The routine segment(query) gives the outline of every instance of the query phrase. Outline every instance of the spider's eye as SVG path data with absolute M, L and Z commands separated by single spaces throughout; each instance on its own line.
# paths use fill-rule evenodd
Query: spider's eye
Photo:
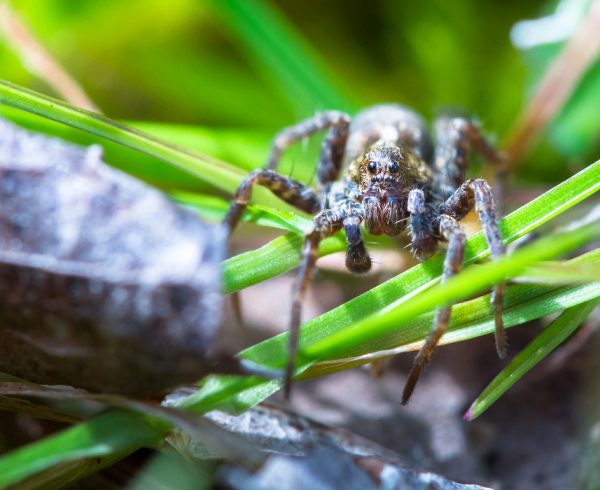
M 388 169 L 390 173 L 394 173 L 398 172 L 399 168 L 399 166 L 397 162 L 392 162 L 388 165 Z
M 378 169 L 377 163 L 373 161 L 370 161 L 367 166 L 368 171 L 371 173 L 376 173 Z

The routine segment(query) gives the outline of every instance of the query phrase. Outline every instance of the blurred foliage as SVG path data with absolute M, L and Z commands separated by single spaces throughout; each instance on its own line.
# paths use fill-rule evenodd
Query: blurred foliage
M 600 138 L 600 113 L 597 109 L 600 99 L 600 59 L 596 59 L 588 69 L 548 128 L 548 139 L 536 155 L 546 155 L 530 163 L 530 173 L 546 174 L 556 171 L 563 177 L 573 167 L 554 162 L 551 169 L 547 166 L 546 159 L 549 155 L 556 161 L 556 155 L 549 149 L 550 144 L 564 159 L 575 164 L 595 159 L 598 153 Z M 528 70 L 527 81 L 527 97 L 531 96 L 542 77 L 561 50 L 569 36 L 576 32 L 580 23 L 585 19 L 591 4 L 591 0 L 552 1 L 544 10 L 544 14 L 533 20 L 520 22 L 513 29 L 510 36 L 521 51 Z
M 112 118 L 170 122 L 216 127 L 259 130 L 268 136 L 276 129 L 325 108 L 355 110 L 367 104 L 394 100 L 413 107 L 429 118 L 448 108 L 463 110 L 478 116 L 487 130 L 502 140 L 521 109 L 524 98 L 558 46 L 545 46 L 522 55 L 510 44 L 509 31 L 518 20 L 537 17 L 547 3 L 510 1 L 500 3 L 468 0 L 459 3 L 440 0 L 407 3 L 388 0 L 373 1 L 366 9 L 364 2 L 339 0 L 310 5 L 298 0 L 280 0 L 273 10 L 266 1 L 214 0 L 144 0 L 119 1 L 21 0 L 14 4 L 31 30 L 82 85 L 101 109 Z M 565 157 L 543 143 L 528 159 L 521 176 L 554 184 L 582 165 L 567 166 Z M 551 136 L 561 150 L 577 144 L 576 131 L 588 142 L 597 132 L 591 117 L 580 117 L 582 111 L 593 112 L 592 105 L 570 104 Z M 0 77 L 42 92 L 51 92 L 45 84 L 28 73 L 12 51 L 0 43 Z M 569 157 L 582 157 L 581 151 L 566 151 Z M 538 171 L 542 160 L 545 172 Z M 586 78 L 585 85 L 596 85 Z M 245 167 L 261 164 L 254 161 Z

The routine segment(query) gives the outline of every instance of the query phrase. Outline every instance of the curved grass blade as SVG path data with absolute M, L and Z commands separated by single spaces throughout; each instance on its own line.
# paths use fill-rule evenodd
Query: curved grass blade
M 465 420 L 471 421 L 480 415 L 486 410 L 503 394 L 529 371 L 564 341 L 582 324 L 600 302 L 597 298 L 567 309 L 515 357 L 506 368 L 501 371 L 474 402 L 464 416 Z
M 145 121 L 127 121 L 127 124 L 150 135 L 180 146 L 191 149 L 241 168 L 245 172 L 263 166 L 270 147 L 273 136 L 272 131 L 256 130 L 251 130 L 243 128 L 224 129 L 220 128 Z
M 271 227 L 281 229 L 299 234 L 302 234 L 311 227 L 312 221 L 298 214 L 283 210 L 279 210 L 257 204 L 251 204 L 247 206 L 242 217 L 242 222 L 252 222 L 262 226 Z M 194 193 L 177 191 L 170 193 L 172 197 L 181 204 L 196 210 L 205 220 L 221 222 L 229 209 L 231 202 L 217 197 Z
M 554 262 L 548 262 L 529 267 L 524 271 L 523 277 L 519 277 L 519 282 L 574 283 L 582 283 L 596 281 L 600 281 L 600 264 L 577 264 Z
M 95 135 L 123 146 L 138 151 L 167 163 L 175 168 L 192 176 L 199 181 L 204 182 L 217 189 L 233 194 L 246 174 L 245 170 L 192 150 L 166 142 L 98 114 L 74 107 L 64 102 L 15 85 L 0 79 L 0 103 L 52 120 Z M 263 188 L 256 188 L 253 192 L 253 202 L 273 206 L 277 208 L 290 209 L 288 205 Z
M 388 357 L 397 353 L 417 349 L 430 332 L 433 315 L 432 311 L 411 319 L 409 324 L 394 325 L 393 331 L 363 344 L 357 339 L 345 345 L 347 358 L 322 358 L 316 363 L 305 361 L 299 364 L 299 378 L 303 379 L 330 373 L 367 363 L 379 357 Z M 600 283 L 571 286 L 526 285 L 518 284 L 507 287 L 505 323 L 508 328 L 564 309 L 600 296 Z M 265 382 L 259 378 L 210 376 L 199 391 L 181 402 L 181 406 L 200 413 L 217 408 L 237 412 L 245 410 L 279 390 L 279 380 Z M 494 318 L 488 296 L 469 301 L 455 306 L 449 332 L 442 339 L 441 344 L 465 340 L 494 332 Z M 305 349 L 331 337 L 333 332 L 345 331 L 336 321 L 343 313 L 343 305 L 303 325 L 302 342 Z M 276 366 L 285 363 L 287 352 L 287 334 L 283 333 L 247 349 L 240 354 L 256 363 Z M 568 262 L 574 264 L 600 264 L 600 249 Z M 331 328 L 320 323 L 325 316 L 330 316 Z M 547 247 L 543 242 L 534 252 L 544 251 Z M 430 290 L 421 295 L 425 297 L 432 295 Z M 531 246 L 524 250 L 529 254 Z M 449 283 L 439 289 L 446 289 Z
M 506 305 L 503 315 L 505 327 L 509 328 L 553 313 L 600 296 L 600 282 L 594 282 L 590 284 L 566 286 L 534 285 L 514 284 L 507 287 L 506 294 Z M 346 358 L 319 362 L 310 367 L 300 378 L 318 376 L 375 360 L 419 349 L 423 342 L 424 335 L 430 331 L 435 312 L 429 312 L 417 317 L 402 328 L 349 352 Z M 453 315 L 448 331 L 438 345 L 443 345 L 467 340 L 480 336 L 493 333 L 495 329 L 493 312 L 490 307 L 490 296 L 486 295 L 475 299 L 458 304 L 453 307 Z M 592 257 L 586 255 L 580 263 L 589 264 Z M 595 264 L 600 263 L 600 254 L 595 254 Z
M 0 115 L 25 128 L 86 146 L 101 143 L 108 163 L 150 183 L 162 189 L 170 190 L 174 189 L 200 191 L 209 187 L 202 179 L 152 156 L 81 130 L 14 107 L 0 105 Z M 246 172 L 261 165 L 268 150 L 271 134 L 245 130 L 227 130 L 194 126 L 188 126 L 160 123 L 129 121 L 127 125 L 173 144 L 184 146 L 202 154 L 210 155 L 218 160 L 230 163 Z
M 261 402 L 279 390 L 280 382 L 275 380 L 266 382 L 258 378 L 210 376 L 205 381 L 199 391 L 181 402 L 180 407 L 199 413 L 205 413 L 211 410 L 219 409 L 234 413 L 240 413 Z M 594 283 L 589 285 L 560 288 L 541 287 L 537 289 L 527 288 L 531 295 L 524 301 L 507 307 L 506 324 L 507 328 L 533 320 L 600 297 L 600 284 Z M 418 349 L 430 330 L 433 314 L 415 318 L 416 325 L 398 331 L 397 335 L 390 335 L 388 341 L 382 340 L 379 347 L 387 349 L 358 357 L 323 361 L 307 366 L 301 366 L 299 379 L 308 379 L 333 373 L 406 352 Z M 489 296 L 457 305 L 458 314 L 454 318 L 449 331 L 439 345 L 467 340 L 494 332 L 494 319 L 489 307 Z M 258 357 L 258 354 L 248 352 L 248 358 Z M 409 343 L 399 345 L 404 341 Z
M 118 409 L 107 412 L 40 441 L 18 449 L 0 458 L 0 488 L 5 488 L 54 466 L 82 459 L 88 460 L 91 472 L 96 471 L 133 452 L 141 447 L 155 447 L 162 441 L 168 426 L 154 421 L 150 424 L 150 418 L 144 415 Z
M 288 233 L 271 241 L 263 247 L 231 258 L 223 263 L 223 293 L 228 294 L 240 290 L 293 269 L 299 264 L 301 257 L 301 247 L 304 240 L 303 236 L 295 233 Z M 339 234 L 322 241 L 319 247 L 319 257 L 344 250 L 346 246 L 344 236 Z
M 302 343 L 305 359 L 328 360 L 347 355 L 362 355 L 385 347 L 375 342 L 394 331 L 399 331 L 409 320 L 413 326 L 417 316 L 434 310 L 438 305 L 448 303 L 482 290 L 500 279 L 517 276 L 524 267 L 552 255 L 557 255 L 573 249 L 590 240 L 600 236 L 600 224 L 592 224 L 587 228 L 541 240 L 500 261 L 491 262 L 465 270 L 451 281 L 418 294 L 409 289 L 406 293 L 398 295 L 390 304 L 359 320 L 348 318 L 348 305 L 357 305 L 357 299 L 369 296 L 371 291 L 306 323 L 302 328 Z M 250 360 L 260 363 L 275 359 L 283 362 L 286 352 L 285 333 L 245 350 L 241 355 L 251 354 Z M 419 325 L 421 329 L 412 337 L 404 340 L 411 342 L 425 338 L 429 332 L 431 323 Z M 420 266 L 416 266 L 399 277 L 411 277 Z M 592 254 L 590 258 L 597 261 L 597 256 Z M 378 334 L 373 334 L 372 329 L 376 329 Z
M 206 156 L 181 147 L 176 146 L 140 132 L 108 118 L 95 113 L 74 107 L 64 102 L 0 80 L 0 103 L 27 111 L 44 117 L 88 132 L 106 139 L 137 150 L 165 161 L 211 184 L 216 188 L 229 192 L 234 192 L 244 174 L 240 169 Z
M 411 297 L 410 302 L 404 297 L 373 315 L 344 329 L 301 351 L 307 359 L 330 358 L 344 353 L 349 343 L 362 344 L 387 333 L 402 325 L 418 315 L 441 306 L 452 304 L 506 279 L 520 274 L 524 268 L 537 262 L 550 259 L 578 248 L 590 241 L 600 237 L 600 223 L 594 223 L 578 230 L 545 238 L 508 256 L 478 267 L 471 267 L 442 285 L 437 285 L 425 293 Z

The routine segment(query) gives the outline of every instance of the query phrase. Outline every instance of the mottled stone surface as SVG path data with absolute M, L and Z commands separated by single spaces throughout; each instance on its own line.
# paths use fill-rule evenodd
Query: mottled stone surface
M 457 483 L 434 473 L 408 466 L 407 461 L 396 453 L 342 429 L 334 429 L 281 409 L 261 405 L 238 416 L 233 416 L 220 412 L 211 412 L 208 416 L 210 420 L 230 433 L 238 436 L 269 457 L 254 474 L 240 467 L 224 467 L 219 470 L 218 480 L 228 488 L 239 489 L 277 489 L 298 490 L 303 489 L 326 490 L 340 488 L 362 490 L 388 489 L 425 490 L 485 490 L 482 486 Z
M 219 324 L 222 307 L 219 264 L 225 254 L 225 236 L 220 227 L 204 223 L 193 214 L 177 206 L 159 192 L 102 162 L 100 146 L 85 148 L 28 132 L 0 119 L 0 315 L 0 370 L 40 383 L 74 385 L 92 390 L 138 394 L 158 394 L 175 385 L 198 380 L 206 371 L 206 354 L 213 341 Z

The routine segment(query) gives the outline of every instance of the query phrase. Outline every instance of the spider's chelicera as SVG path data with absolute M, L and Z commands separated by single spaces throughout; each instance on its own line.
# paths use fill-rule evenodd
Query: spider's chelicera
M 293 295 L 290 325 L 289 356 L 286 374 L 285 393 L 289 395 L 295 364 L 302 304 L 311 274 L 315 266 L 319 242 L 344 228 L 347 239 L 346 267 L 354 273 L 366 273 L 371 267 L 371 259 L 362 239 L 360 227 L 361 222 L 371 234 L 397 235 L 407 229 L 414 257 L 423 260 L 436 253 L 440 241 L 448 242 L 441 283 L 458 273 L 463 261 L 466 236 L 459 222 L 475 206 L 493 258 L 505 253 L 497 223 L 494 200 L 489 184 L 483 179 L 465 179 L 470 150 L 474 149 L 482 154 L 485 159 L 501 168 L 502 158 L 482 135 L 476 123 L 468 119 L 446 115 L 435 122 L 435 147 L 422 119 L 414 112 L 400 105 L 385 104 L 368 108 L 352 119 L 346 114 L 335 111 L 324 112 L 280 132 L 275 138 L 266 168 L 251 172 L 240 185 L 225 221 L 231 233 L 237 224 L 250 198 L 253 183 L 264 186 L 285 201 L 301 210 L 315 215 L 313 229 L 307 233 L 301 262 Z M 276 168 L 284 150 L 300 139 L 326 129 L 328 133 L 323 142 L 318 165 L 318 191 L 278 173 Z M 403 404 L 408 401 L 422 370 L 448 326 L 452 306 L 444 306 L 437 310 L 431 333 L 416 357 L 403 393 Z M 491 298 L 495 314 L 497 352 L 502 358 L 507 348 L 502 320 L 503 284 L 497 284 Z

